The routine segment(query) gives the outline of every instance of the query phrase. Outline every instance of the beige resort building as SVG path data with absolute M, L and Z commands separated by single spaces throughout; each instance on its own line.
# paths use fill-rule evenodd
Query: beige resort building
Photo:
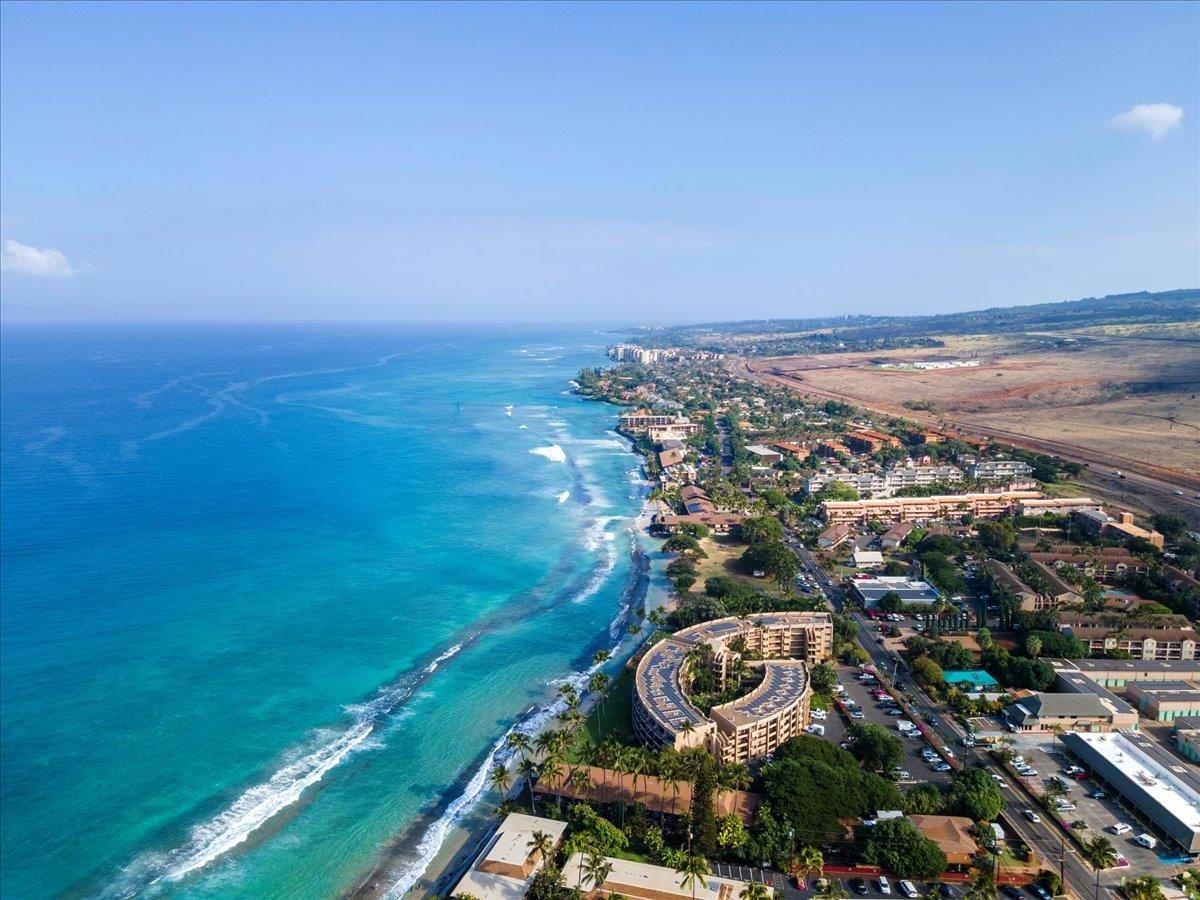
M 634 688 L 633 717 L 634 730 L 641 742 L 654 747 L 677 747 L 705 746 L 721 763 L 747 762 L 765 757 L 786 740 L 800 733 L 807 722 L 810 691 L 808 667 L 832 656 L 833 626 L 831 613 L 765 613 L 744 618 L 730 617 L 692 626 L 651 647 L 637 666 Z M 710 667 L 719 688 L 724 689 L 740 654 L 730 646 L 739 638 L 745 641 L 745 652 L 761 659 L 762 681 L 748 695 L 714 707 L 707 717 L 689 701 L 686 659 L 688 652 L 703 643 L 711 647 Z

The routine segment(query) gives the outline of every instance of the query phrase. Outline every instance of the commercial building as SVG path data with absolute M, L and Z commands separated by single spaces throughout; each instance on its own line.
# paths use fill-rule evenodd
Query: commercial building
M 905 604 L 933 604 L 942 598 L 936 589 L 925 581 L 914 580 L 904 576 L 856 577 L 850 581 L 851 591 L 865 609 L 871 609 L 889 592 L 896 592 Z
M 673 868 L 609 857 L 604 860 L 609 868 L 607 876 L 601 885 L 595 885 L 587 873 L 584 854 L 580 852 L 572 855 L 565 863 L 562 871 L 565 888 L 569 891 L 579 890 L 582 896 L 592 898 L 619 896 L 636 900 L 719 900 L 735 900 L 746 887 L 746 882 L 710 875 L 701 877 L 693 884 L 683 887 L 679 873 Z M 776 896 L 775 890 L 767 886 L 768 895 Z
M 1126 660 L 1101 658 L 1074 660 L 1056 659 L 1048 661 L 1060 677 L 1081 674 L 1103 687 L 1122 688 L 1129 682 L 1200 681 L 1200 661 L 1193 659 L 1165 661 L 1161 660 Z
M 781 462 L 783 457 L 780 452 L 770 447 L 762 445 L 750 445 L 746 447 L 747 452 L 751 454 L 759 464 L 766 465 L 773 465 Z
M 994 493 L 976 493 L 957 495 L 941 495 L 919 498 L 893 498 L 850 501 L 826 501 L 822 503 L 823 514 L 830 524 L 869 521 L 875 519 L 884 522 L 913 521 L 925 521 L 955 516 L 970 515 L 978 519 L 1009 514 L 1019 500 L 1041 498 L 1041 494 L 1035 491 L 1005 491 Z
M 1062 746 L 1091 772 L 1093 782 L 1100 781 L 1122 798 L 1156 832 L 1191 855 L 1200 854 L 1200 777 L 1194 767 L 1182 762 L 1146 736 L 1127 734 L 1091 734 L 1069 733 L 1061 737 Z
M 978 480 L 992 480 L 996 481 L 1029 476 L 1033 471 L 1032 466 L 1024 462 L 1015 460 L 988 460 L 986 461 L 977 461 L 969 466 L 967 472 L 970 478 Z
M 1081 509 L 1073 513 L 1073 519 L 1083 531 L 1095 537 L 1130 538 L 1138 538 L 1146 541 L 1156 548 L 1161 550 L 1164 544 L 1164 536 L 1157 531 L 1144 529 L 1135 525 L 1133 514 L 1123 511 L 1115 518 L 1097 509 Z
M 830 613 L 768 613 L 745 619 L 732 617 L 692 626 L 651 647 L 636 666 L 633 702 L 633 729 L 643 743 L 656 747 L 705 746 L 720 762 L 729 763 L 761 759 L 787 739 L 800 733 L 807 721 L 809 693 L 808 667 L 832 655 L 833 627 Z M 736 663 L 753 659 L 762 660 L 749 664 L 761 670 L 762 680 L 747 696 L 713 707 L 707 717 L 688 700 L 692 664 L 707 665 L 719 690 L 724 690 L 732 678 L 738 678 Z
M 792 442 L 784 441 L 773 442 L 772 446 L 783 454 L 801 460 L 807 458 L 811 452 L 807 447 Z
M 552 839 L 551 857 L 559 845 L 568 824 L 564 822 L 521 814 L 510 814 L 474 860 L 471 867 L 454 888 L 450 896 L 472 895 L 483 900 L 517 900 L 525 895 L 537 871 L 544 862 L 542 854 L 530 847 L 534 832 L 542 832 Z
M 885 562 L 881 551 L 861 550 L 855 550 L 852 555 L 852 563 L 854 567 L 862 570 L 881 568 Z
M 1059 731 L 1104 732 L 1137 727 L 1137 714 L 1127 704 L 1114 702 L 1108 697 L 1093 693 L 1052 693 L 1034 692 L 1004 708 L 1004 717 L 1011 727 L 1020 732 L 1055 732 Z
M 1200 716 L 1200 684 L 1186 681 L 1166 681 L 1162 682 L 1129 682 L 1126 686 L 1126 694 L 1142 715 L 1157 721 L 1172 721 L 1181 717 L 1187 718 Z
M 1174 720 L 1174 736 L 1176 749 L 1178 753 L 1194 763 L 1200 763 L 1200 717 L 1181 717 Z

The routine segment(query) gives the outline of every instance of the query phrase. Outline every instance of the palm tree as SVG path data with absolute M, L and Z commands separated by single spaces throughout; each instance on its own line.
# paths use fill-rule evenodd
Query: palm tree
M 689 719 L 680 726 L 680 732 L 685 738 L 689 738 L 696 731 L 696 727 Z
M 717 773 L 717 787 L 718 799 L 721 792 L 728 791 L 748 790 L 752 782 L 749 768 L 744 763 L 732 763 L 720 767 Z
M 1098 836 L 1082 844 L 1080 856 L 1095 870 L 1095 884 L 1094 897 L 1098 898 L 1100 878 L 1101 872 L 1117 864 L 1117 853 L 1109 840 L 1102 836 Z
M 1152 875 L 1148 875 L 1138 878 L 1127 880 L 1122 889 L 1129 900 L 1164 900 L 1165 897 L 1159 879 Z
M 497 764 L 493 769 L 489 777 L 489 783 L 492 788 L 501 794 L 502 798 L 507 797 L 508 792 L 512 784 L 512 778 L 506 767 Z
M 540 778 L 544 778 L 548 784 L 553 783 L 558 808 L 561 813 L 562 805 L 562 783 L 563 769 L 556 758 L 552 756 L 546 758 L 542 764 L 540 772 Z
M 675 815 L 678 789 L 681 779 L 680 765 L 676 752 L 671 748 L 670 752 L 665 751 L 660 757 L 659 766 L 659 779 L 664 787 L 670 787 L 672 791 L 672 811 Z M 665 811 L 665 792 L 660 807 L 660 817 Z
M 612 768 L 617 773 L 618 789 L 618 796 L 621 812 L 621 827 L 624 828 L 625 806 L 623 776 L 631 771 L 631 765 L 633 748 L 620 747 L 613 753 Z
M 539 772 L 538 767 L 532 759 L 524 758 L 518 766 L 518 772 L 525 781 L 528 788 L 530 801 L 530 808 L 536 813 L 534 797 L 534 784 L 537 779 Z
M 504 798 L 494 811 L 499 821 L 503 821 L 514 811 L 515 807 L 512 801 Z
M 586 769 L 579 767 L 571 769 L 568 775 L 568 783 L 577 797 L 584 797 L 589 794 L 594 789 L 595 785 Z
M 695 900 L 697 884 L 711 874 L 711 870 L 706 859 L 702 855 L 688 854 L 682 861 L 682 867 L 676 866 L 676 873 L 683 875 L 680 886 L 691 890 L 693 900 Z
M 827 880 L 824 884 L 817 892 L 815 896 L 821 900 L 844 900 L 850 896 L 847 890 L 843 887 L 840 881 L 834 880 Z
M 523 759 L 529 755 L 531 748 L 527 736 L 522 733 L 514 731 L 509 733 L 506 739 L 507 745 L 512 749 L 521 753 Z
M 612 870 L 612 865 L 599 853 L 593 852 L 587 854 L 586 860 L 583 866 L 583 871 L 587 880 L 591 882 L 594 890 L 600 890 Z
M 541 859 L 548 859 L 550 854 L 553 850 L 554 844 L 553 838 L 546 832 L 539 830 L 535 830 L 532 834 L 531 838 L 527 844 L 530 849 L 531 855 L 536 855 Z
M 593 656 L 593 663 L 598 666 L 611 659 L 612 654 L 609 650 L 601 649 L 595 652 Z
M 742 900 L 767 900 L 772 895 L 765 884 L 751 880 L 740 892 L 738 897 Z
M 797 870 L 804 874 L 817 873 L 819 877 L 823 872 L 824 860 L 821 850 L 812 846 L 805 846 L 800 848 L 794 859 L 794 863 Z
M 636 791 L 636 783 L 638 775 L 643 775 L 643 788 L 645 788 L 645 777 L 648 771 L 649 765 L 649 760 L 648 755 L 644 748 L 638 747 L 631 749 L 628 755 L 628 762 L 629 772 L 632 776 L 631 795 L 631 802 Z

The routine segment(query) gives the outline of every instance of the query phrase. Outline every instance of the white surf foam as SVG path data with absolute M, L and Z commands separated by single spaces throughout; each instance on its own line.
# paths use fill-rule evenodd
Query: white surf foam
M 512 405 L 508 405 L 504 407 L 506 416 L 512 416 L 512 411 L 515 407 Z
M 520 429 L 528 429 L 528 427 L 526 424 L 522 424 L 517 427 Z
M 565 452 L 559 444 L 554 444 L 547 447 L 539 447 L 531 449 L 529 452 L 536 455 L 542 456 L 554 462 L 566 462 L 567 457 Z
M 570 490 L 565 490 L 557 495 L 557 502 L 561 504 L 566 502 L 569 498 L 570 494 Z

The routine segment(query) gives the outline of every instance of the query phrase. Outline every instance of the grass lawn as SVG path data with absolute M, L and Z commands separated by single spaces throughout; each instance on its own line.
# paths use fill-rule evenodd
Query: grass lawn
M 624 668 L 611 685 L 605 704 L 595 706 L 589 714 L 585 725 L 571 754 L 572 762 L 581 763 L 583 747 L 590 744 L 598 744 L 610 738 L 626 744 L 635 743 L 632 728 L 632 691 L 634 672 Z
M 1085 487 L 1079 484 L 1059 482 L 1060 483 L 1046 483 L 1042 484 L 1040 489 L 1050 498 L 1061 498 L 1080 497 L 1087 496 L 1089 492 Z
M 698 590 L 702 589 L 704 581 L 709 578 L 720 576 L 726 576 L 761 589 L 764 581 L 742 574 L 738 567 L 737 560 L 746 549 L 746 544 L 728 535 L 713 535 L 700 541 L 701 547 L 708 557 L 698 561 Z

